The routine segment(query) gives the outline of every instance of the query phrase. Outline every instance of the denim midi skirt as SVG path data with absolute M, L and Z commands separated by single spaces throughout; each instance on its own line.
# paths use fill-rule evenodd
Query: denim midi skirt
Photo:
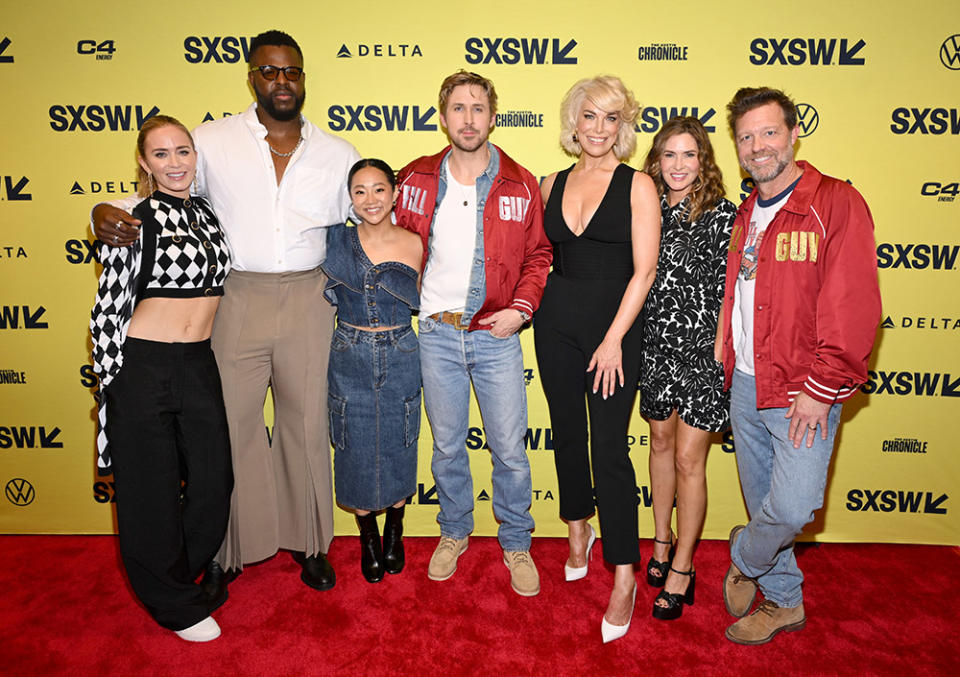
M 331 439 L 334 447 L 335 490 L 337 502 L 344 507 L 374 511 L 383 509 L 415 493 L 421 401 L 421 380 L 418 339 L 411 326 L 379 332 L 362 331 L 340 323 L 332 339 L 328 372 L 328 406 Z

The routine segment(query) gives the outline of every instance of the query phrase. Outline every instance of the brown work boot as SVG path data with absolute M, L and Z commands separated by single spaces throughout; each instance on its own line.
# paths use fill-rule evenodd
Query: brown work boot
M 731 615 L 737 618 L 742 618 L 749 612 L 754 602 L 758 587 L 755 579 L 745 576 L 732 561 L 730 566 L 724 578 L 723 585 L 723 595 L 726 608 Z M 730 532 L 729 542 L 732 549 L 736 535 L 746 527 L 743 525 L 737 525 Z
M 468 536 L 458 540 L 447 536 L 442 536 L 429 563 L 428 570 L 428 578 L 437 581 L 443 581 L 449 579 L 456 571 L 458 557 L 468 548 Z
M 537 595 L 540 591 L 540 582 L 538 572 L 529 551 L 504 551 L 503 557 L 505 565 L 509 568 L 511 575 L 511 586 L 516 593 L 522 596 L 528 597 Z
M 728 639 L 736 643 L 748 645 L 755 645 L 767 643 L 778 633 L 782 631 L 790 632 L 803 629 L 805 625 L 805 615 L 802 603 L 798 607 L 788 608 L 781 608 L 773 601 L 764 599 L 753 613 L 728 627 L 725 634 Z

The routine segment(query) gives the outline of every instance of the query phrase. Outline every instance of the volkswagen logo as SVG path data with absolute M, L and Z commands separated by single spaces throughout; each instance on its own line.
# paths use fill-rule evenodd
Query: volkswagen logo
M 8 500 L 13 504 L 17 506 L 26 506 L 32 503 L 35 497 L 35 491 L 33 485 L 25 479 L 19 478 L 14 478 L 7 483 L 5 489 L 5 493 Z
M 799 137 L 802 138 L 809 136 L 817 129 L 819 122 L 819 113 L 812 105 L 804 103 L 798 103 L 796 107 L 797 112 L 798 124 L 800 130 Z
M 956 34 L 945 39 L 940 48 L 940 60 L 946 68 L 953 70 L 960 70 L 960 34 Z

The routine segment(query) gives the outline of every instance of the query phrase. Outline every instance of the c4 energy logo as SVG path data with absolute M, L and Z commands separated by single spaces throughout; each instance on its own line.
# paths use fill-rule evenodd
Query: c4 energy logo
M 652 44 L 638 47 L 638 60 L 643 61 L 686 61 L 688 58 L 688 46 L 671 43 L 652 43 Z
M 22 507 L 29 505 L 34 501 L 36 493 L 32 484 L 24 478 L 15 478 L 8 481 L 5 487 L 5 494 L 9 502 L 16 506 Z
M 12 384 L 19 385 L 23 385 L 27 383 L 27 379 L 25 371 L 13 369 L 8 369 L 0 368 L 0 385 Z
M 17 178 L 10 176 L 2 176 L 2 184 L 0 184 L 0 200 L 13 201 L 28 201 L 32 200 L 32 194 L 25 191 L 25 188 L 29 182 L 28 178 L 24 176 Z
M 13 448 L 20 449 L 46 449 L 63 448 L 63 443 L 57 440 L 61 430 L 58 426 L 48 431 L 45 426 L 0 426 L 0 449 L 9 449 Z
M 852 512 L 866 511 L 935 514 L 947 514 L 947 508 L 941 506 L 949 498 L 947 494 L 941 493 L 938 497 L 934 497 L 935 492 L 927 491 L 911 491 L 887 489 L 852 489 L 847 494 L 846 508 Z
M 947 134 L 956 135 L 960 134 L 960 109 L 954 108 L 933 108 L 899 107 L 892 110 L 890 130 L 895 134 L 924 134 L 940 135 Z
M 465 43 L 465 61 L 470 64 L 542 65 L 546 64 L 561 65 L 576 65 L 579 59 L 571 54 L 578 43 L 575 39 L 520 37 L 499 37 L 493 38 L 469 37 Z
M 945 39 L 940 48 L 939 54 L 942 64 L 947 68 L 951 70 L 960 70 L 960 34 L 955 34 Z
M 77 54 L 84 55 L 94 55 L 97 61 L 111 60 L 116 49 L 114 40 L 106 40 L 100 41 L 88 39 L 78 41 L 77 46 Z
M 14 56 L 6 52 L 11 43 L 11 40 L 5 36 L 0 41 L 0 63 L 14 63 Z
M 189 63 L 195 64 L 200 63 L 231 63 L 246 62 L 249 54 L 249 45 L 251 38 L 231 36 L 187 36 L 183 43 L 185 60 Z
M 799 103 L 796 105 L 797 117 L 797 122 L 800 129 L 799 136 L 801 138 L 807 137 L 813 134 L 816 130 L 819 124 L 819 114 L 815 107 L 806 103 Z
M 749 62 L 756 66 L 772 65 L 797 66 L 805 65 L 822 66 L 838 65 L 843 66 L 861 66 L 865 64 L 865 58 L 857 55 L 867 43 L 861 38 L 854 41 L 847 38 L 765 38 L 759 37 L 751 40 Z
M 882 243 L 877 246 L 878 267 L 882 269 L 895 269 L 899 268 L 912 269 L 955 270 L 956 266 L 960 245 L 914 244 Z
M 49 108 L 50 126 L 54 131 L 62 132 L 67 131 L 99 132 L 104 131 L 126 131 L 139 130 L 143 123 L 160 112 L 158 106 L 152 106 L 148 111 L 143 105 L 107 105 L 91 104 L 67 105 L 54 105 Z
M 0 307 L 0 329 L 48 329 L 48 323 L 40 319 L 45 312 L 45 307 L 41 305 L 32 309 L 29 305 L 15 306 L 4 305 Z
M 710 122 L 716 116 L 716 110 L 712 107 L 688 106 L 647 106 L 642 109 L 635 131 L 653 133 L 658 131 L 662 125 L 670 119 L 680 116 L 689 116 L 698 118 L 708 132 L 715 132 L 717 128 Z
M 906 396 L 911 395 L 933 397 L 960 397 L 960 376 L 954 377 L 949 373 L 939 373 L 896 371 L 877 371 L 869 370 L 868 379 L 861 389 L 865 394 Z
M 937 202 L 954 202 L 960 190 L 960 183 L 955 181 L 950 183 L 930 182 L 925 182 L 921 187 L 920 194 L 925 197 L 935 197 Z
M 348 131 L 437 131 L 437 123 L 431 121 L 436 113 L 434 105 L 422 111 L 420 106 L 398 105 L 333 105 L 328 108 L 328 127 L 333 131 L 339 132 Z
M 900 316 L 896 318 L 892 316 L 886 316 L 881 325 L 883 329 L 888 330 L 900 328 L 906 329 L 929 330 L 939 331 L 946 330 L 955 331 L 960 328 L 960 318 L 937 316 Z
M 339 49 L 335 57 L 339 58 L 386 57 L 390 58 L 401 57 L 423 57 L 422 48 L 418 44 L 400 43 L 375 43 L 371 44 L 359 43 L 351 50 L 344 42 Z

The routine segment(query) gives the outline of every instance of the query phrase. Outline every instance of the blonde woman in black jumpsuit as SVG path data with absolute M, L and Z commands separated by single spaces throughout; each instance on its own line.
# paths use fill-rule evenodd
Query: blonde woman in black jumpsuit
M 561 107 L 563 149 L 579 158 L 573 167 L 548 176 L 541 187 L 546 210 L 543 226 L 554 247 L 554 263 L 534 325 L 536 350 L 541 379 L 550 411 L 558 477 L 561 517 L 568 523 L 570 554 L 564 570 L 568 581 L 584 578 L 595 535 L 587 520 L 594 512 L 594 492 L 601 528 L 604 558 L 615 567 L 614 585 L 601 626 L 604 642 L 623 636 L 629 628 L 636 591 L 634 565 L 639 559 L 636 482 L 627 444 L 627 430 L 634 402 L 640 361 L 641 331 L 637 318 L 655 276 L 659 240 L 660 212 L 656 191 L 649 177 L 620 163 L 632 154 L 636 143 L 634 124 L 639 107 L 620 79 L 608 76 L 579 81 L 567 94 Z M 592 441 L 588 454 L 588 418 Z

